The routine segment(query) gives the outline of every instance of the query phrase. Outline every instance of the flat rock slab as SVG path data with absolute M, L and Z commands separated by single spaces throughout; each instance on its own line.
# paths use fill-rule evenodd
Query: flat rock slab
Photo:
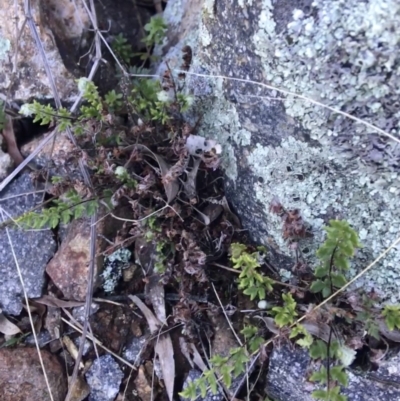
M 0 350 L 0 379 L 1 401 L 31 401 L 35 400 L 50 401 L 50 397 L 37 352 L 36 348 L 24 348 L 10 349 L 4 348 Z M 41 350 L 41 354 L 54 401 L 61 401 L 65 398 L 67 387 L 66 375 L 63 371 L 62 365 L 54 355 L 45 350 Z
M 20 268 L 26 292 L 29 298 L 41 297 L 45 281 L 45 268 L 48 262 L 54 254 L 56 246 L 52 231 L 48 229 L 28 231 L 9 227 L 0 229 L 0 306 L 6 313 L 17 315 L 21 312 L 22 308 L 23 291 L 17 269 L 16 261 Z M 11 217 L 15 218 L 37 206 L 42 200 L 42 193 L 35 193 L 36 189 L 29 174 L 24 172 L 20 177 L 14 180 L 5 190 L 0 193 L 0 210 L 3 215 L 1 220 L 6 220 Z M 11 242 L 15 253 L 15 260 L 11 246 Z M 9 240 L 7 230 L 10 236 Z

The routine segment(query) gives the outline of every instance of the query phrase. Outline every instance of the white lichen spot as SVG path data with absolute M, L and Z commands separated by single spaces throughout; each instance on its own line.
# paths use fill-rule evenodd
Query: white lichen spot
M 209 46 L 211 44 L 212 40 L 212 36 L 208 31 L 206 27 L 203 23 L 201 23 L 200 28 L 199 37 L 201 44 L 205 47 Z
M 0 60 L 6 60 L 8 56 L 8 52 L 10 51 L 11 47 L 11 43 L 7 38 L 3 37 L 0 36 Z

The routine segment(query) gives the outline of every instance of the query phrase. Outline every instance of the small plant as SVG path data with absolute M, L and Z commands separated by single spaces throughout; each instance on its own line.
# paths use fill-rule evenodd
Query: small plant
M 128 40 L 124 37 L 122 33 L 121 33 L 116 36 L 115 37 L 112 43 L 112 48 L 118 58 L 124 62 L 125 64 L 129 65 L 131 60 L 134 55 L 133 50 L 132 52 L 132 47 L 128 42 Z
M 263 338 L 258 336 L 258 329 L 250 325 L 245 327 L 241 332 L 246 340 L 245 346 L 232 348 L 228 356 L 215 355 L 209 360 L 212 368 L 204 371 L 201 377 L 191 382 L 180 394 L 181 397 L 193 400 L 197 398 L 199 394 L 205 399 L 208 389 L 212 394 L 216 394 L 218 390 L 217 384 L 219 380 L 229 389 L 232 384 L 232 380 L 246 372 L 247 364 L 251 358 L 250 354 L 254 352 L 260 347 L 264 340 Z
M 69 223 L 72 219 L 76 219 L 85 216 L 92 216 L 96 211 L 99 205 L 97 200 L 83 200 L 75 191 L 71 190 L 65 194 L 65 201 L 57 199 L 52 201 L 55 205 L 48 208 L 44 208 L 41 212 L 27 212 L 16 219 L 16 223 L 27 228 L 40 229 L 46 227 L 55 228 L 61 223 L 65 224 Z
M 350 258 L 352 258 L 356 249 L 361 247 L 357 234 L 346 221 L 331 220 L 328 227 L 324 227 L 327 234 L 326 240 L 318 250 L 316 254 L 321 261 L 321 265 L 315 269 L 314 275 L 318 278 L 312 284 L 310 290 L 315 293 L 321 292 L 323 297 L 326 298 L 333 292 L 333 288 L 339 288 L 346 284 L 347 281 L 344 275 L 349 269 L 350 265 Z
M 161 44 L 165 36 L 165 33 L 167 29 L 167 26 L 163 18 L 159 16 L 151 17 L 149 24 L 148 22 L 144 27 L 144 29 L 147 33 L 145 37 L 142 40 L 147 47 L 151 47 L 157 44 Z
M 303 336 L 302 337 L 296 340 L 296 345 L 297 344 L 304 348 L 308 348 L 312 345 L 314 340 L 310 333 L 305 329 L 303 325 L 299 324 L 296 324 L 291 330 L 289 337 L 291 339 L 299 336 Z
M 122 166 L 118 166 L 115 170 L 115 174 L 118 179 L 129 188 L 134 189 L 135 189 L 137 184 L 136 180 L 132 178 L 132 177 L 128 172 L 126 168 Z
M 292 294 L 288 293 L 286 294 L 282 294 L 282 298 L 284 302 L 282 307 L 278 306 L 272 308 L 271 313 L 275 315 L 274 319 L 277 326 L 281 328 L 285 326 L 288 326 L 294 323 L 294 318 L 298 315 L 295 310 L 297 305 L 295 300 L 293 299 Z
M 348 385 L 348 378 L 343 365 L 337 365 L 333 366 L 329 366 L 329 370 L 323 365 L 318 372 L 314 372 L 309 379 L 322 385 L 327 385 L 327 389 L 321 389 L 315 390 L 312 394 L 315 399 L 326 401 L 346 401 L 347 397 L 341 394 L 339 385 L 346 386 Z M 329 364 L 331 359 L 336 358 L 342 358 L 342 351 L 339 343 L 335 341 L 330 344 L 329 349 L 329 359 L 328 356 L 328 345 L 320 340 L 316 340 L 310 348 L 310 354 L 311 358 L 316 359 L 327 360 L 327 364 Z
M 266 293 L 273 290 L 272 286 L 274 282 L 273 280 L 259 272 L 260 263 L 259 262 L 260 256 L 259 252 L 248 253 L 245 245 L 238 243 L 231 243 L 231 260 L 233 268 L 241 271 L 239 275 L 239 289 L 243 290 L 243 294 L 250 296 L 251 301 L 257 297 L 262 300 L 266 298 Z
M 104 98 L 106 104 L 107 104 L 109 112 L 113 113 L 116 109 L 117 110 L 122 107 L 122 101 L 123 95 L 120 93 L 115 93 L 117 92 L 113 89 L 106 94 Z
M 151 79 L 134 80 L 134 86 L 131 92 L 131 96 L 127 99 L 139 113 L 140 113 L 148 120 L 158 121 L 164 124 L 170 119 L 167 112 L 168 101 L 160 100 L 158 96 L 162 89 L 159 81 Z
M 391 331 L 395 329 L 395 328 L 400 329 L 400 305 L 387 305 L 383 308 L 382 315 L 385 320 L 385 322 L 387 326 Z

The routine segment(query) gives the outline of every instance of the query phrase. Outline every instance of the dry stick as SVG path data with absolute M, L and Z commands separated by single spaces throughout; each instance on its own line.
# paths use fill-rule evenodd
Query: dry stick
M 87 336 L 91 341 L 114 357 L 127 366 L 136 371 L 136 367 L 127 361 L 116 354 L 105 346 L 95 337 L 91 334 L 89 333 Z M 61 318 L 62 321 L 78 332 L 82 334 L 82 329 L 76 325 L 75 325 L 66 319 L 65 318 Z
M 211 283 L 213 289 L 218 301 L 226 319 L 230 328 L 234 335 L 237 341 L 242 348 L 243 346 L 243 344 L 235 331 L 227 315 L 224 307 L 221 301 L 213 283 Z
M 93 297 L 94 269 L 96 250 L 96 230 L 97 212 L 91 217 L 90 232 L 90 256 L 86 298 L 85 299 L 85 307 L 84 322 L 81 340 L 77 358 L 77 363 L 75 364 L 68 391 L 65 401 L 70 401 L 73 394 L 73 389 L 78 375 L 79 367 L 79 363 L 83 355 L 85 339 L 87 334 L 91 302 Z M 98 38 L 98 28 L 96 12 L 93 0 L 90 0 L 90 11 L 85 0 L 82 0 L 85 8 L 91 20 L 95 31 L 96 57 L 89 78 L 93 77 L 98 67 L 101 57 L 101 44 Z M 92 188 L 91 179 L 82 159 L 78 160 L 87 186 Z M 75 140 L 70 129 L 68 127 L 68 134 Z
M 6 231 L 9 243 L 17 270 L 19 278 L 22 288 L 26 305 L 33 336 L 34 336 L 35 344 L 37 350 L 40 363 L 45 379 L 46 384 L 51 400 L 54 401 L 49 381 L 44 364 L 39 345 L 33 321 L 32 316 L 29 305 L 29 301 L 20 267 L 16 256 L 15 251 L 9 231 L 9 230 L 6 226 Z M 2 211 L 0 211 L 3 221 L 4 219 L 4 215 Z
M 232 325 L 230 320 L 227 315 L 224 307 L 217 292 L 213 283 L 211 283 L 213 289 L 217 299 L 224 314 L 226 320 L 238 343 L 239 343 L 240 347 L 243 347 L 243 344 L 235 331 Z M 246 376 L 246 380 L 247 388 L 249 388 L 249 378 L 247 374 Z M 246 371 L 248 369 L 247 365 L 246 367 Z M 232 394 L 232 398 L 234 398 L 233 396 Z
M 94 224 L 98 218 L 96 213 L 91 217 L 90 240 L 90 254 L 88 278 L 88 290 L 86 296 L 85 320 L 82 332 L 82 340 L 80 345 L 77 359 L 78 361 L 75 365 L 67 396 L 66 401 L 70 400 L 72 394 L 72 390 L 77 377 L 79 366 L 79 362 L 82 358 L 86 333 L 87 335 L 89 313 L 93 290 L 95 250 L 96 227 Z M 61 102 L 47 58 L 31 14 L 30 0 L 25 0 L 25 15 L 33 37 L 40 52 L 44 67 L 51 86 L 57 108 L 61 108 Z M 91 178 L 81 158 L 79 162 L 80 169 L 86 185 L 92 187 Z M 93 76 L 97 70 L 101 54 L 100 42 L 96 41 L 96 59 L 93 65 L 90 76 Z M 70 129 L 67 128 L 68 135 L 73 144 L 77 145 L 76 141 Z M 96 17 L 91 15 L 91 19 L 94 25 L 94 29 L 98 32 L 97 25 L 97 21 Z M 71 109 L 73 112 L 80 102 L 76 101 Z M 52 134 L 46 139 L 49 140 L 55 137 L 55 129 Z M 92 11 L 95 12 L 94 4 L 93 0 L 90 0 Z M 86 3 L 83 1 L 86 8 Z M 23 162 L 20 166 L 24 164 Z
M 305 96 L 288 90 L 278 88 L 274 86 L 251 80 L 232 77 L 228 77 L 223 75 L 217 75 L 203 74 L 186 71 L 178 69 L 174 69 L 175 72 L 207 78 L 225 79 L 227 80 L 246 83 L 266 88 L 270 90 L 275 90 L 283 94 L 288 95 L 299 98 L 321 107 L 329 110 L 336 114 L 339 114 L 356 122 L 362 124 L 371 129 L 399 143 L 400 143 L 400 139 L 395 137 L 389 133 L 381 129 L 374 125 L 352 115 L 324 104 L 311 98 Z

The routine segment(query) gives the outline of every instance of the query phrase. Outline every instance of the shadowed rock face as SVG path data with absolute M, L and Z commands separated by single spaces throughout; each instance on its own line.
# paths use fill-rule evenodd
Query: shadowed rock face
M 299 241 L 299 252 L 313 267 L 315 251 L 324 238 L 322 227 L 331 219 L 345 219 L 359 232 L 364 248 L 355 256 L 350 274 L 361 271 L 395 240 L 400 228 L 400 214 L 397 207 L 397 200 L 400 189 L 400 143 L 370 128 L 310 102 L 254 83 L 193 75 L 198 74 L 233 77 L 265 83 L 277 88 L 301 94 L 314 100 L 349 113 L 370 123 L 398 138 L 398 112 L 400 61 L 399 45 L 394 33 L 398 27 L 400 7 L 395 0 L 383 0 L 379 2 L 350 0 L 346 2 L 320 0 L 316 1 L 234 1 L 170 1 L 165 14 L 170 26 L 169 41 L 164 47 L 164 56 L 172 69 L 181 67 L 181 48 L 186 45 L 192 46 L 193 60 L 187 78 L 187 91 L 197 97 L 197 102 L 189 119 L 202 114 L 201 134 L 216 139 L 223 145 L 227 195 L 254 240 L 270 248 L 271 261 L 286 278 L 293 265 L 294 253 L 282 235 L 282 219 L 270 211 L 270 202 L 278 200 L 286 210 L 298 209 L 313 236 Z M 398 264 L 400 257 L 399 250 L 395 250 L 355 284 L 366 289 L 375 288 L 386 301 L 398 302 L 400 295 Z

